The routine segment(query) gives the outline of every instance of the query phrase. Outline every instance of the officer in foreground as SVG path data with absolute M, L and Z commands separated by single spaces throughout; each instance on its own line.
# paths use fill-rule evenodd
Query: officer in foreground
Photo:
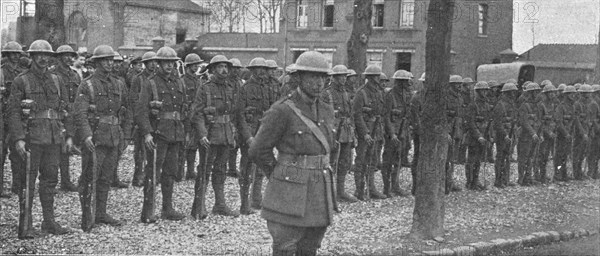
M 335 194 L 335 176 L 332 172 L 329 162 L 329 155 L 334 145 L 334 112 L 331 106 L 319 100 L 329 68 L 326 59 L 321 53 L 310 51 L 300 55 L 295 64 L 296 72 L 291 75 L 299 77 L 299 87 L 286 99 L 276 102 L 265 115 L 258 132 L 249 149 L 251 159 L 259 165 L 269 179 L 262 206 L 262 217 L 267 220 L 267 226 L 273 239 L 273 255 L 316 255 L 328 226 L 333 222 L 333 211 L 337 209 Z M 273 152 L 274 147 L 279 153 L 276 159 Z

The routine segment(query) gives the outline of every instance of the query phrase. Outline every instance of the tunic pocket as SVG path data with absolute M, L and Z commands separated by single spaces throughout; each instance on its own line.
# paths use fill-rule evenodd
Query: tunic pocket
M 304 217 L 306 208 L 308 189 L 307 183 L 309 178 L 310 171 L 304 170 L 297 167 L 278 164 L 275 169 L 270 179 L 266 189 L 262 206 L 266 209 L 276 212 L 298 217 Z

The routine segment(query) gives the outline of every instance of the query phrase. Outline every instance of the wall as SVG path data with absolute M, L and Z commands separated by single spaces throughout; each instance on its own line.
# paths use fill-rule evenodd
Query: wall
M 76 45 L 79 47 L 86 47 L 90 53 L 97 45 L 106 44 L 113 46 L 116 50 L 115 40 L 117 36 L 117 32 L 114 25 L 114 8 L 110 1 L 105 0 L 101 1 L 69 0 L 65 0 L 64 4 L 65 28 L 68 32 L 68 21 L 72 14 L 79 11 L 87 21 L 87 29 L 85 39 L 82 43 L 82 45 Z

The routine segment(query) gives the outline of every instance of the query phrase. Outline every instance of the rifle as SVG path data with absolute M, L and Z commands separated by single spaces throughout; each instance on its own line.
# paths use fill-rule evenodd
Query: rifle
M 402 137 L 404 137 L 403 134 L 405 130 L 406 132 L 406 117 L 405 117 L 401 120 L 400 127 L 398 133 L 398 137 L 400 141 L 400 142 L 397 148 L 398 148 L 398 163 L 396 169 L 397 167 L 397 173 L 400 173 L 402 166 L 402 162 L 403 154 L 402 156 L 404 146 L 403 143 L 405 139 Z
M 32 218 L 31 213 L 32 209 L 31 208 L 30 189 L 31 183 L 30 185 L 31 157 L 30 152 L 26 152 L 25 179 L 25 187 L 23 192 L 22 190 L 22 198 L 20 202 L 21 206 L 21 211 L 19 224 L 18 233 L 19 238 L 33 238 L 29 233 L 29 228 L 32 224 L 31 222 Z
M 488 145 L 492 145 L 491 141 L 486 142 L 488 143 L 484 143 L 484 163 L 483 167 L 484 175 L 484 187 L 486 188 L 488 187 L 487 178 L 487 170 L 488 160 L 487 162 Z M 488 134 L 490 134 L 490 128 L 492 125 L 492 121 L 494 120 L 490 118 L 488 122 L 484 136 L 487 136 L 489 141 L 490 140 L 492 139 L 492 136 Z
M 195 194 L 193 202 L 191 215 L 194 219 L 198 220 L 206 218 L 205 211 L 206 213 L 205 201 L 206 185 L 207 187 L 206 178 L 206 172 L 208 153 L 209 149 L 205 147 L 204 152 L 205 153 L 200 155 L 200 162 L 203 166 L 199 166 L 196 180 L 195 185 Z M 257 169 L 253 163 L 251 168 Z
M 96 186 L 98 178 L 97 161 L 97 156 L 95 152 L 91 152 L 92 176 L 92 180 L 84 185 L 82 193 L 80 194 L 80 198 L 82 206 L 82 230 L 88 232 L 91 230 L 95 222 L 96 208 Z
M 151 190 L 152 190 L 150 194 L 151 208 L 151 212 L 152 216 L 154 215 L 156 206 L 155 207 L 156 193 L 157 187 L 156 189 L 157 184 L 156 179 L 157 181 L 157 163 L 156 165 L 157 157 L 157 150 L 155 146 L 153 149 L 153 154 L 152 173 Z

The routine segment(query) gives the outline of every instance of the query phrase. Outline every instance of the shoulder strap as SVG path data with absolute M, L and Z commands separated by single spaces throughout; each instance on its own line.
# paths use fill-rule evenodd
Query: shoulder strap
M 313 121 L 303 115 L 301 112 L 295 105 L 291 100 L 285 100 L 284 103 L 290 107 L 294 112 L 303 122 L 303 123 L 307 125 L 311 131 L 317 138 L 321 144 L 322 144 L 325 149 L 326 153 L 329 154 L 330 152 L 330 147 L 328 142 L 325 136 L 321 130 L 317 127 Z
M 157 100 L 159 100 L 157 88 L 155 81 L 152 79 L 147 80 L 150 82 L 151 89 L 153 94 L 153 100 L 159 101 Z
M 88 85 L 88 88 L 90 92 L 90 99 L 93 105 L 94 103 L 95 105 L 95 93 L 94 88 L 90 80 L 88 80 L 90 79 L 86 80 L 86 84 Z
M 50 74 L 51 77 L 53 81 L 55 86 L 57 88 L 59 99 L 61 95 L 60 85 L 58 81 L 58 76 L 54 74 Z

